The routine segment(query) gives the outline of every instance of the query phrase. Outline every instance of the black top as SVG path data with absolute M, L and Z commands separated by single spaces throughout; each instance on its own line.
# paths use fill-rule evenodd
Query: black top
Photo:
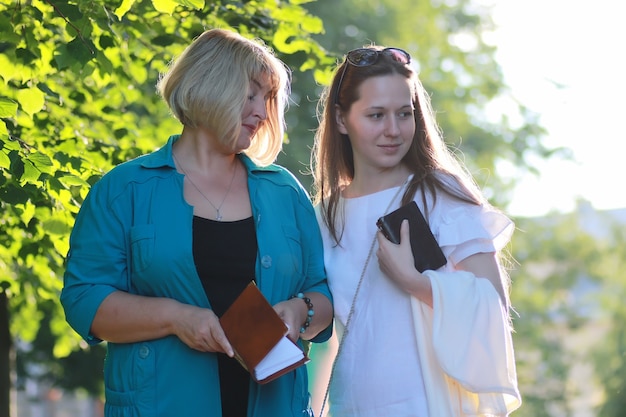
M 231 222 L 221 222 L 193 216 L 193 253 L 195 265 L 208 299 L 215 314 L 220 317 L 250 281 L 254 279 L 254 273 L 257 250 L 256 233 L 252 217 L 243 220 Z M 218 359 L 222 406 L 222 417 L 245 417 L 247 413 L 250 375 L 235 359 L 220 353 Z

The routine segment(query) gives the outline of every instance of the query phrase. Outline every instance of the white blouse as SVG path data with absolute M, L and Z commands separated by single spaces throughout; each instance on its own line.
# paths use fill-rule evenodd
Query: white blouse
M 400 289 L 381 272 L 376 256 L 377 242 L 374 247 L 360 288 L 348 334 L 340 349 L 329 393 L 329 407 L 332 417 L 356 416 L 361 417 L 429 417 L 427 398 L 412 306 L 412 297 Z M 376 221 L 379 217 L 398 208 L 401 202 L 401 191 L 396 187 L 361 197 L 340 200 L 340 207 L 345 209 L 344 226 L 340 246 L 335 244 L 321 219 L 319 208 L 317 214 L 323 236 L 325 264 L 330 288 L 333 294 L 337 332 L 341 341 L 356 289 L 377 230 Z M 440 271 L 454 271 L 454 264 L 474 254 L 499 250 L 509 241 L 514 228 L 512 221 L 491 207 L 466 204 L 442 194 L 437 196 L 436 206 L 429 199 L 428 222 L 449 262 Z M 420 191 L 414 199 L 425 214 Z

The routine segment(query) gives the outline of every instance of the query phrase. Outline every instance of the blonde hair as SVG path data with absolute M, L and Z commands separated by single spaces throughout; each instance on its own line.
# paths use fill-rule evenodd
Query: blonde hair
M 258 39 L 253 40 L 245 38 L 236 32 L 220 29 L 212 29 L 204 32 L 199 36 L 171 63 L 167 72 L 161 76 L 157 84 L 158 91 L 168 105 L 173 115 L 185 126 L 210 128 L 225 145 L 233 146 L 238 137 L 242 126 L 242 112 L 247 99 L 250 82 L 262 76 L 268 76 L 271 87 L 271 96 L 267 105 L 267 117 L 258 130 L 252 144 L 245 152 L 258 165 L 268 165 L 274 162 L 282 147 L 285 129 L 284 115 L 290 91 L 291 73 L 284 63 L 276 57 L 270 49 Z

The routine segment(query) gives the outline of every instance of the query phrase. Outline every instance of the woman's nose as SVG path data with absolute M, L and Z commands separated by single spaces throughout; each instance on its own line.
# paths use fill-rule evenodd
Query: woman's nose
M 400 132 L 398 119 L 397 121 L 393 116 L 392 118 L 388 118 L 386 122 L 384 135 L 392 137 L 398 136 Z
M 260 119 L 261 120 L 265 120 L 267 117 L 267 110 L 265 101 L 260 103 L 256 104 L 254 107 L 254 115 Z

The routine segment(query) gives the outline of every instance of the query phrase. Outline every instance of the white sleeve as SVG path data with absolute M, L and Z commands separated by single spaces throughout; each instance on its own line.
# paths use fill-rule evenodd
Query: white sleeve
M 473 205 L 466 203 L 461 203 L 442 196 L 437 201 L 433 215 L 431 226 L 440 246 L 448 259 L 453 263 L 457 264 L 466 258 L 477 253 L 494 252 L 501 250 L 510 240 L 516 226 L 506 215 L 489 205 Z
M 429 374 L 425 379 L 426 384 L 430 378 L 432 383 L 439 386 L 438 391 L 445 390 L 451 397 L 445 399 L 440 392 L 432 394 L 436 397 L 433 402 L 449 401 L 460 408 L 457 415 L 480 416 L 506 416 L 521 405 L 521 396 L 518 389 L 514 354 L 508 314 L 492 284 L 487 279 L 475 277 L 472 273 L 464 271 L 445 272 L 439 271 L 424 271 L 431 281 L 433 297 L 433 309 L 412 297 L 412 306 L 422 365 L 425 373 Z M 438 413 L 435 404 L 431 412 Z

